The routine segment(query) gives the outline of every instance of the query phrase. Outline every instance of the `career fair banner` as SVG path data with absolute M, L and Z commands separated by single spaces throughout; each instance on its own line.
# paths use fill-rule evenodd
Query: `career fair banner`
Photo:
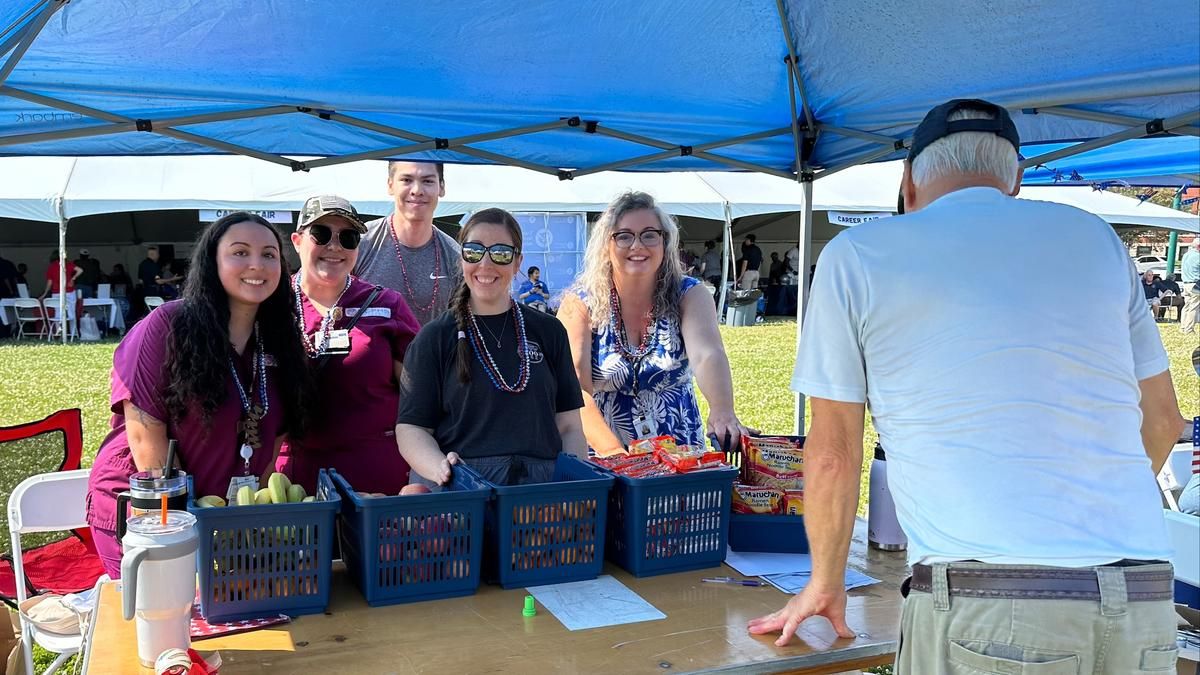
M 888 212 L 856 212 L 828 211 L 828 219 L 831 225 L 846 227 L 864 223 L 876 219 L 890 217 L 892 214 Z
M 247 211 L 247 212 L 261 217 L 273 224 L 292 225 L 294 221 L 292 211 L 288 210 L 277 210 L 251 211 Z M 217 210 L 199 210 L 199 222 L 204 223 L 213 222 L 227 215 L 241 211 L 240 209 L 221 209 Z

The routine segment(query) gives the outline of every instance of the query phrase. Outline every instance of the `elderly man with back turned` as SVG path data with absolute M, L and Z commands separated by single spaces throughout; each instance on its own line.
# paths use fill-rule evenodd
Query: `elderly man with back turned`
M 792 387 L 812 397 L 812 426 L 806 442 L 805 520 L 813 559 L 813 581 L 781 611 L 749 622 L 751 633 L 784 632 L 776 644 L 788 643 L 802 620 L 821 614 L 843 638 L 854 636 L 846 622 L 843 577 L 858 502 L 865 405 L 869 405 L 889 462 L 888 477 L 914 572 L 902 589 L 906 596 L 895 672 L 899 675 L 954 673 L 1130 673 L 1172 669 L 1176 653 L 1170 553 L 1155 477 L 1182 428 L 1165 351 L 1125 248 L 1110 226 L 1096 216 L 1065 205 L 1014 199 L 1020 184 L 1017 131 L 1004 108 L 979 100 L 956 100 L 932 109 L 915 133 L 902 180 L 907 215 L 867 223 L 838 235 L 822 252 L 799 349 Z M 1063 269 L 1065 277 L 1090 279 L 1079 302 L 1089 311 L 1065 315 L 1045 303 L 1040 277 L 1010 274 L 1011 269 Z M 947 287 L 944 277 L 965 280 Z
M 435 228 L 433 220 L 439 200 L 445 194 L 444 167 L 441 163 L 389 161 L 387 187 L 394 201 L 394 210 L 389 216 L 369 222 L 361 243 L 359 256 L 353 274 L 367 282 L 396 290 L 402 295 L 420 324 L 425 325 L 447 310 L 451 296 L 462 279 L 460 249 L 455 239 Z

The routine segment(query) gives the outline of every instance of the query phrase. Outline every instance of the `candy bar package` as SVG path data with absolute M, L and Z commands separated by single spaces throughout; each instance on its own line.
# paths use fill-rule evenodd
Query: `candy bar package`
M 655 438 L 645 439 L 639 439 L 632 442 L 628 447 L 629 455 L 652 454 L 660 450 L 667 451 L 673 451 L 676 446 L 674 438 L 670 436 L 660 436 Z
M 783 490 L 803 490 L 804 484 L 802 439 L 794 437 L 780 436 L 766 436 L 754 437 L 742 436 L 742 482 L 752 485 L 777 488 Z
M 733 486 L 732 512 L 742 514 L 778 514 L 782 512 L 784 500 L 784 491 L 778 488 L 754 486 L 738 483 Z
M 677 472 L 686 472 L 724 466 L 725 453 L 697 448 L 687 445 L 677 445 L 673 443 L 669 446 L 655 448 L 655 456 L 665 464 L 669 465 Z

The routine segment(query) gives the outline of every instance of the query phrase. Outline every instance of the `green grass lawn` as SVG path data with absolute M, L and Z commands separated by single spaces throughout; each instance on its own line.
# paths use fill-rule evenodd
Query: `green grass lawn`
M 0 427 L 37 420 L 60 409 L 78 407 L 83 411 L 84 441 L 84 466 L 90 466 L 109 427 L 109 372 L 116 340 L 98 343 L 61 345 L 42 342 L 0 342 Z M 720 328 L 732 366 L 737 412 L 743 423 L 767 433 L 792 433 L 795 401 L 789 387 L 795 352 L 795 324 L 791 321 L 774 321 L 747 328 Z M 1159 324 L 1163 339 L 1171 360 L 1171 370 L 1182 412 L 1187 418 L 1200 413 L 1200 382 L 1191 365 L 1191 353 L 1197 344 L 1196 336 L 1181 335 L 1176 324 Z M 20 461 L 7 460 L 0 468 L 0 495 L 8 495 L 16 484 L 29 474 L 56 469 L 57 457 L 30 456 Z M 869 418 L 865 430 L 865 465 L 869 464 L 870 450 L 877 437 Z M 10 549 L 6 517 L 0 525 L 0 551 Z M 866 474 L 864 465 L 863 495 L 866 491 Z M 701 398 L 702 413 L 708 413 Z

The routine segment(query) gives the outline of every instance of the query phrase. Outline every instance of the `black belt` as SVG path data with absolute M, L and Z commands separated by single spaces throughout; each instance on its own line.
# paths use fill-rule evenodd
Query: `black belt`
M 1078 569 L 1011 566 L 981 567 L 983 568 L 950 567 L 947 571 L 950 596 L 1001 599 L 1054 599 L 1099 601 L 1101 597 L 1097 575 L 1093 567 Z M 1152 570 L 1140 570 L 1135 566 L 1114 565 L 1123 569 L 1128 601 L 1172 600 L 1173 596 L 1173 570 L 1169 567 Z M 919 564 L 912 567 L 912 576 L 907 585 L 914 591 L 933 592 L 933 571 L 931 566 Z

